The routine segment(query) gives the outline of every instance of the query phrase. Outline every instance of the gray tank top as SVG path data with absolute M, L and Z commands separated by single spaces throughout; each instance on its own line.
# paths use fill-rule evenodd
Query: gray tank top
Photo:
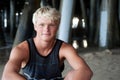
M 60 67 L 59 55 L 59 52 L 62 42 L 64 42 L 58 39 L 56 39 L 56 42 L 52 50 L 49 54 L 50 55 L 44 56 L 40 55 L 37 50 L 35 46 L 34 42 L 32 38 L 31 38 L 27 40 L 29 47 L 29 53 L 30 51 L 29 56 L 29 60 L 27 64 L 23 69 L 22 67 L 23 74 L 26 78 L 28 80 L 61 80 L 62 75 L 61 74 L 64 67 L 64 65 L 64 63 L 62 67 Z

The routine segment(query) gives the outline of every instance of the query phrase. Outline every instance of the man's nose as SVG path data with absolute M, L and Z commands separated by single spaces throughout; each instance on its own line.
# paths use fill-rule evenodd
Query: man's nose
M 43 28 L 47 31 L 49 31 L 49 26 L 47 25 Z

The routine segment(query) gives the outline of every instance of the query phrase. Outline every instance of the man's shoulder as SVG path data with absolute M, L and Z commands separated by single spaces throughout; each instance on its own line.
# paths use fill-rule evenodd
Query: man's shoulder
M 23 53 L 27 51 L 28 49 L 28 45 L 27 41 L 24 41 L 20 43 L 14 47 L 13 48 L 12 50 L 15 51 L 23 52 Z
M 69 53 L 75 51 L 74 47 L 70 44 L 65 42 L 63 42 L 61 48 L 61 52 L 65 54 L 65 53 Z

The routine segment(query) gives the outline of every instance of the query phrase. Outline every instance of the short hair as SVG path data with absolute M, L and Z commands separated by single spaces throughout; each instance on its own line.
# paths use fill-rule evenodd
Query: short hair
M 40 17 L 44 17 L 48 18 L 53 21 L 57 24 L 59 25 L 60 23 L 61 15 L 59 11 L 54 8 L 52 8 L 49 6 L 46 6 L 39 8 L 33 13 L 33 16 L 32 21 L 34 25 L 36 23 L 38 18 Z

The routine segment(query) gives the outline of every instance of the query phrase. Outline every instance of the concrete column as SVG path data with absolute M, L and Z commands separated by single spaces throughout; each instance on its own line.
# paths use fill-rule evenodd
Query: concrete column
M 99 47 L 106 48 L 107 46 L 107 37 L 108 23 L 108 0 L 102 0 L 102 8 L 100 18 L 101 18 L 100 21 L 100 33 L 99 36 L 100 34 L 99 43 Z
M 13 38 L 14 33 L 13 35 L 14 31 L 14 26 L 15 28 L 14 24 L 15 26 L 14 22 L 15 20 L 14 19 L 15 15 L 14 17 L 15 13 L 15 9 L 14 2 L 13 0 L 10 0 L 10 36 Z
M 69 40 L 70 33 L 71 25 L 71 20 L 72 22 L 71 18 L 72 20 L 72 15 L 73 11 L 74 3 L 75 0 L 62 0 L 61 11 L 61 16 L 62 14 L 61 21 L 61 22 L 58 34 L 58 38 L 66 42 L 70 41 Z

